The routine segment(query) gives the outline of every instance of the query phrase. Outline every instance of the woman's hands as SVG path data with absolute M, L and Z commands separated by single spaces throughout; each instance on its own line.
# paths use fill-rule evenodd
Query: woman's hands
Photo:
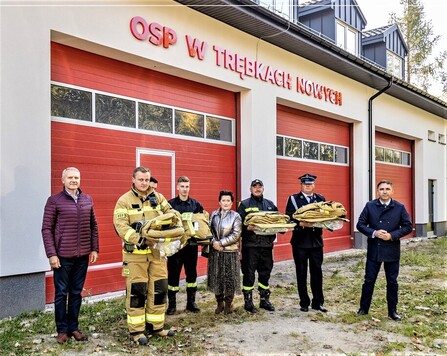
M 213 241 L 212 245 L 215 250 L 220 251 L 220 252 L 224 250 L 224 247 L 220 245 L 222 244 L 219 243 L 219 241 Z

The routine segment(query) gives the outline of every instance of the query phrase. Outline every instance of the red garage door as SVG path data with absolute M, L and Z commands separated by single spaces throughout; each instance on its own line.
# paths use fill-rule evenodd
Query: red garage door
M 350 129 L 349 124 L 306 112 L 278 105 L 277 117 L 277 156 L 278 208 L 284 212 L 289 195 L 299 192 L 300 188 L 298 177 L 306 173 L 317 175 L 316 192 L 325 196 L 326 200 L 334 200 L 342 203 L 348 212 L 348 218 L 351 219 L 350 199 L 350 167 L 349 163 Z M 327 252 L 352 248 L 351 229 L 351 224 L 345 223 L 343 229 L 330 232 L 325 229 L 323 234 L 325 246 L 323 251 Z M 291 232 L 283 235 L 278 235 L 278 242 L 275 248 L 275 260 L 281 260 L 292 259 L 290 244 Z
M 393 198 L 404 204 L 414 224 L 414 188 L 412 162 L 413 150 L 413 141 L 380 132 L 376 132 L 375 139 L 376 179 L 376 183 L 383 179 L 389 180 L 393 182 L 394 193 Z M 408 237 L 414 236 L 412 232 Z
M 62 45 L 52 43 L 51 61 L 52 97 L 52 154 L 52 194 L 61 190 L 60 173 L 66 166 L 76 166 L 81 170 L 82 189 L 93 197 L 100 231 L 100 252 L 99 263 L 90 267 L 85 286 L 86 294 L 92 295 L 124 289 L 124 280 L 121 276 L 121 242 L 115 233 L 112 221 L 114 207 L 119 196 L 130 189 L 132 172 L 137 164 L 147 165 L 159 181 L 158 190 L 169 200 L 175 191 L 175 181 L 179 175 L 188 175 L 191 180 L 191 196 L 199 200 L 207 211 L 211 211 L 217 208 L 218 193 L 222 188 L 236 190 L 236 152 L 235 148 L 236 102 L 234 93 L 150 70 Z M 53 287 L 50 273 L 47 280 L 47 303 L 53 300 Z M 198 274 L 205 274 L 207 260 L 199 257 Z

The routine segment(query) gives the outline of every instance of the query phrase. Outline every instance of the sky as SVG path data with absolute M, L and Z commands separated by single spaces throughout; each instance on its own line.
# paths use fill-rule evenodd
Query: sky
M 356 0 L 367 21 L 366 31 L 375 28 L 388 24 L 389 15 L 392 11 L 396 12 L 397 17 L 401 17 L 403 14 L 403 5 L 400 5 L 400 0 Z M 425 15 L 425 19 L 432 21 L 434 35 L 441 35 L 441 38 L 438 43 L 438 48 L 435 49 L 436 54 L 447 49 L 447 20 L 446 16 L 447 12 L 447 0 L 422 0 L 424 7 Z M 430 94 L 437 95 L 439 96 L 441 92 L 441 85 L 434 85 Z

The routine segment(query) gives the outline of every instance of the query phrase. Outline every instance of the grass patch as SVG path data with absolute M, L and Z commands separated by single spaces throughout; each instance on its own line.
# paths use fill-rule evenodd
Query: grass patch
M 438 340 L 444 340 L 447 333 L 446 315 L 447 311 L 447 298 L 446 287 L 447 271 L 445 258 L 447 250 L 447 238 L 440 238 L 408 243 L 403 249 L 399 282 L 399 313 L 405 318 L 397 324 L 387 318 L 386 294 L 386 282 L 382 267 L 376 284 L 370 314 L 363 317 L 356 317 L 364 275 L 365 252 L 324 258 L 324 293 L 330 313 L 313 313 L 312 318 L 317 322 L 329 322 L 339 325 L 341 329 L 348 328 L 363 332 L 372 330 L 399 336 L 398 341 L 388 342 L 375 352 L 384 355 L 424 352 L 430 354 L 447 354 L 446 345 Z M 227 316 L 214 314 L 216 303 L 212 294 L 206 290 L 205 283 L 200 283 L 198 303 L 202 310 L 199 318 L 197 314 L 181 312 L 166 318 L 166 328 L 175 327 L 177 335 L 173 338 L 150 338 L 149 346 L 145 348 L 132 347 L 129 341 L 124 304 L 124 297 L 82 305 L 80 318 L 81 328 L 92 337 L 88 343 L 77 343 L 73 340 L 62 346 L 56 343 L 54 317 L 52 312 L 25 313 L 17 317 L 0 321 L 0 355 L 76 354 L 97 353 L 124 354 L 172 354 L 195 355 L 229 353 L 225 348 L 225 340 L 215 340 L 214 332 L 224 324 L 232 324 L 235 328 L 247 322 L 260 322 L 268 319 L 263 310 L 254 315 L 243 311 L 243 296 L 236 296 L 234 304 L 234 313 Z M 272 290 L 271 301 L 275 304 L 287 303 L 293 307 L 277 313 L 275 317 L 284 319 L 296 317 L 298 306 L 296 279 L 292 282 L 271 285 Z M 292 330 L 290 336 L 296 339 L 302 338 L 303 354 L 306 346 L 306 336 Z M 258 303 L 259 297 L 256 291 L 252 294 Z M 232 355 L 238 355 L 238 350 L 232 350 Z

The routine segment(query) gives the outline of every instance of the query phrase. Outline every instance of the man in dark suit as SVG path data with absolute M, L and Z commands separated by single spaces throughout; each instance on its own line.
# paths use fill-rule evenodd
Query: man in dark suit
M 368 314 L 371 303 L 375 282 L 383 261 L 387 284 L 387 291 L 386 295 L 388 307 L 388 314 L 391 319 L 400 321 L 401 317 L 397 314 L 398 292 L 398 287 L 397 278 L 399 273 L 400 255 L 400 238 L 409 234 L 412 230 L 412 224 L 410 217 L 403 204 L 392 199 L 393 191 L 393 186 L 391 181 L 387 180 L 381 180 L 377 186 L 379 198 L 368 202 L 360 215 L 357 225 L 357 230 L 367 236 L 367 257 L 365 271 L 365 279 L 362 288 L 362 293 L 360 303 L 360 308 L 357 315 L 363 315 Z
M 310 306 L 316 310 L 327 312 L 327 309 L 323 306 L 324 300 L 322 284 L 323 280 L 322 273 L 323 251 L 323 246 L 322 229 L 313 227 L 313 223 L 310 223 L 293 219 L 293 214 L 301 207 L 311 203 L 325 201 L 324 196 L 315 193 L 315 181 L 317 177 L 308 173 L 299 177 L 301 184 L 301 191 L 296 194 L 292 194 L 288 199 L 286 207 L 286 214 L 297 224 L 293 232 L 291 241 L 293 256 L 295 262 L 298 288 L 300 300 L 301 311 L 308 312 Z M 311 302 L 307 289 L 307 275 L 308 265 L 310 272 L 310 284 L 313 297 Z

